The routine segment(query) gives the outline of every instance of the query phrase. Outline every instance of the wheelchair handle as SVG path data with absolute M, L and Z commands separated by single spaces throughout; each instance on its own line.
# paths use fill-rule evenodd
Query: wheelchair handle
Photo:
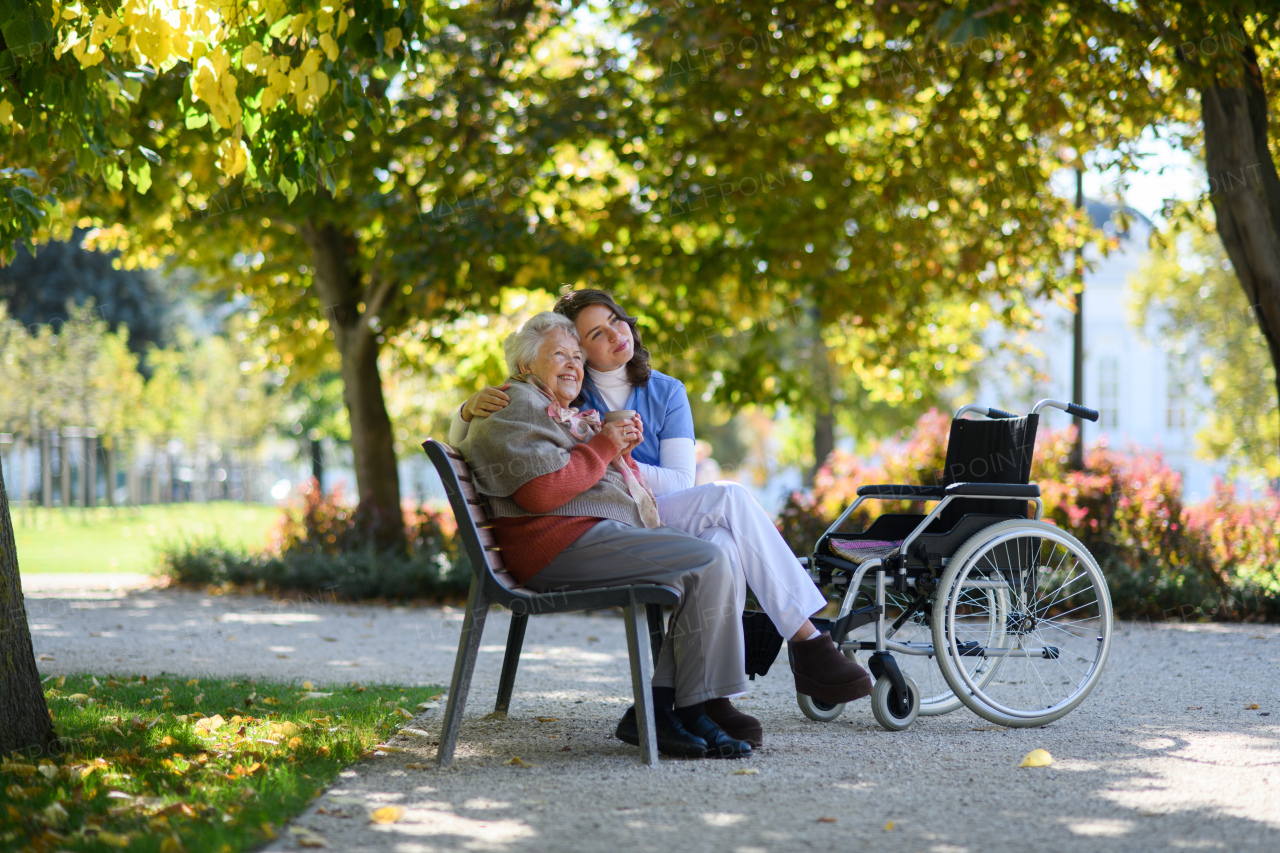
M 1098 411 L 1077 403 L 1060 401 L 1049 399 L 1041 399 L 1033 408 L 1033 413 L 1038 414 L 1043 408 L 1050 407 L 1062 410 L 1073 416 L 1094 422 L 1098 421 L 1100 415 Z
M 955 413 L 954 418 L 958 419 L 967 413 L 972 412 L 980 413 L 991 419 L 1011 419 L 1016 417 L 1016 415 L 994 407 L 986 407 L 975 404 L 970 404 L 962 407 Z

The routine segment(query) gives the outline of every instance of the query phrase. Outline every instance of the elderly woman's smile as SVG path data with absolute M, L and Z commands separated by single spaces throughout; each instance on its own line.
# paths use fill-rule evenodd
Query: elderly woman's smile
M 581 391 L 583 379 L 583 356 L 579 343 L 574 336 L 565 331 L 557 329 L 546 335 L 539 348 L 537 356 L 526 368 L 529 373 L 535 376 L 545 384 L 562 406 L 569 407 Z

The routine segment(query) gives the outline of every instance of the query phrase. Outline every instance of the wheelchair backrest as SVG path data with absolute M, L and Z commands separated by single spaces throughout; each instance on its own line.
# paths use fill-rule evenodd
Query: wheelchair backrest
M 962 482 L 1028 484 L 1038 424 L 1038 414 L 1030 414 L 1024 417 L 992 420 L 970 420 L 959 418 L 952 421 L 942 485 Z M 1027 517 L 1027 502 L 1018 500 L 1002 501 L 979 499 L 957 499 L 949 504 L 938 519 L 937 530 L 951 530 L 963 515 L 972 513 L 993 514 Z

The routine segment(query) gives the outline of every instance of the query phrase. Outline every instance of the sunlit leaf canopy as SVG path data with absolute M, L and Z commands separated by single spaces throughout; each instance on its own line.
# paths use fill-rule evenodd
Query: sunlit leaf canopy
M 819 358 L 836 372 L 836 392 L 870 405 L 923 403 L 979 355 L 978 334 L 994 317 L 1025 324 L 1027 294 L 1061 289 L 1077 275 L 1068 258 L 1091 235 L 1069 201 L 1048 191 L 1049 177 L 1062 167 L 1132 160 L 1131 142 L 1148 126 L 1194 127 L 1187 72 L 1166 69 L 1162 44 L 1137 25 L 1123 31 L 1120 6 L 1078 14 L 1065 3 L 974 12 L 945 2 L 914 7 L 838 2 L 435 4 L 283 1 L 45 5 L 48 50 L 6 53 L 5 99 L 7 191 L 39 183 L 52 206 L 44 231 L 95 221 L 99 245 L 129 244 L 130 264 L 174 257 L 253 297 L 278 362 L 304 374 L 335 357 L 328 343 L 335 309 L 360 312 L 404 363 L 427 368 L 453 345 L 436 331 L 470 315 L 501 312 L 503 289 L 593 285 L 617 288 L 669 370 L 728 403 L 812 401 Z M 316 294 L 313 225 L 342 245 L 357 294 L 346 307 Z M 28 206 L 10 204 L 5 246 L 21 231 Z M 46 97 L 48 79 L 60 80 L 62 99 Z M 55 130 L 62 147 L 40 145 Z

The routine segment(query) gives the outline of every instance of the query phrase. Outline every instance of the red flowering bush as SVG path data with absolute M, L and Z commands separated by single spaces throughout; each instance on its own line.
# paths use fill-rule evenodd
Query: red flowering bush
M 1255 503 L 1240 502 L 1231 488 L 1220 485 L 1211 500 L 1189 509 L 1183 505 L 1181 476 L 1166 465 L 1159 454 L 1120 453 L 1102 443 L 1087 452 L 1085 471 L 1069 470 L 1069 457 L 1075 431 L 1068 429 L 1039 435 L 1031 479 L 1041 486 L 1046 520 L 1074 534 L 1092 552 L 1106 575 L 1118 615 L 1131 616 L 1255 619 L 1280 619 L 1280 495 Z M 909 436 L 873 445 L 870 464 L 844 453 L 834 453 L 815 477 L 813 492 L 792 494 L 780 514 L 779 528 L 795 552 L 805 555 L 843 508 L 853 502 L 858 485 L 873 483 L 940 483 L 950 419 L 933 410 L 922 418 Z M 877 513 L 907 510 L 877 502 L 851 520 L 850 530 L 868 524 Z

